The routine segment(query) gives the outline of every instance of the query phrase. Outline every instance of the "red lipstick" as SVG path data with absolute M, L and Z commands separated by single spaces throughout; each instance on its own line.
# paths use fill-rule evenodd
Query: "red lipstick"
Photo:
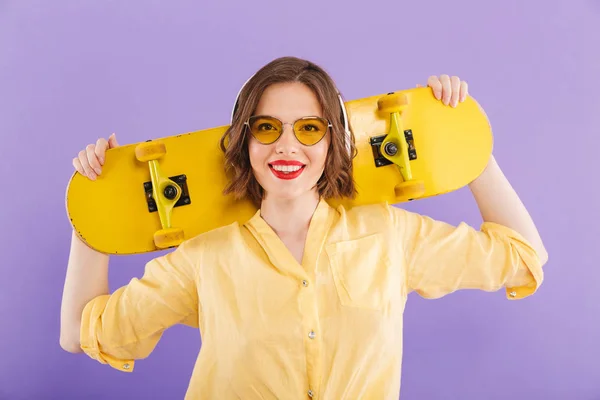
M 270 163 L 269 162 L 269 166 L 271 171 L 277 178 L 285 180 L 291 180 L 296 178 L 300 176 L 303 171 L 306 165 L 298 161 L 284 160 L 277 160 Z M 289 172 L 276 170 L 273 166 L 296 166 L 301 167 L 297 171 Z

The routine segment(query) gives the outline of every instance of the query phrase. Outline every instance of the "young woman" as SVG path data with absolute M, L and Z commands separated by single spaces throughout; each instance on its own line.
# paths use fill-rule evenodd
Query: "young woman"
M 352 174 L 353 136 L 334 82 L 322 68 L 308 61 L 287 57 L 277 59 L 260 69 L 242 88 L 222 144 L 231 180 L 226 192 L 251 198 L 260 209 L 245 225 L 232 224 L 187 240 L 176 249 L 147 263 L 144 275 L 109 295 L 107 279 L 108 257 L 91 250 L 73 234 L 62 304 L 60 345 L 69 352 L 82 352 L 121 371 L 133 371 L 134 360 L 148 357 L 166 328 L 181 323 L 200 328 L 202 344 L 185 398 L 196 399 L 316 399 L 398 399 L 400 388 L 403 312 L 407 295 L 412 291 L 433 299 L 464 288 L 494 291 L 504 287 L 509 299 L 519 299 L 534 293 L 543 280 L 542 267 L 548 257 L 532 219 L 492 157 L 485 171 L 469 185 L 484 221 L 478 230 L 463 224 L 455 226 L 385 204 L 333 209 L 326 201 L 335 196 L 354 196 Z M 118 145 L 114 134 L 81 151 L 74 161 L 76 170 L 94 180 L 100 174 L 106 149 Z M 467 97 L 467 84 L 452 76 L 430 77 L 428 83 L 439 100 L 453 107 Z

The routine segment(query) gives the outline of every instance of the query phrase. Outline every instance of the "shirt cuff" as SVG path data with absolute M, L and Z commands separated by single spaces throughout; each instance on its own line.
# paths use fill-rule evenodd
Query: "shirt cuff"
M 484 222 L 481 226 L 481 230 L 490 233 L 494 233 L 505 240 L 512 248 L 516 249 L 517 256 L 520 258 L 518 265 L 517 275 L 524 275 L 525 279 L 519 279 L 519 284 L 514 284 L 509 280 L 505 289 L 507 299 L 512 300 L 519 300 L 534 294 L 543 282 L 544 277 L 541 260 L 538 254 L 529 241 L 516 231 L 501 224 L 490 222 Z
M 93 359 L 103 364 L 108 364 L 113 368 L 125 372 L 132 372 L 135 364 L 134 360 L 119 359 L 105 353 L 100 350 L 97 338 L 95 333 L 103 311 L 110 297 L 108 294 L 96 297 L 86 304 L 82 313 L 81 327 L 80 332 L 80 346 L 84 353 Z

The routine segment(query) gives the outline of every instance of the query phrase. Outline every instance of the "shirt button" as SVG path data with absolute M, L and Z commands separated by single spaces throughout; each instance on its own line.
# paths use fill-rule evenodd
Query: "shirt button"
M 314 339 L 316 337 L 316 333 L 314 331 L 310 331 L 308 335 L 308 336 L 310 339 Z
M 125 363 L 122 367 L 124 368 L 122 369 L 128 369 L 130 368 L 130 364 L 129 363 Z
M 311 399 L 313 396 L 313 391 L 312 390 L 308 390 L 308 395 Z
M 513 291 L 508 294 L 512 297 L 516 297 L 517 294 L 516 291 Z
M 302 280 L 302 285 L 305 287 L 309 286 L 308 285 L 308 281 L 306 280 Z

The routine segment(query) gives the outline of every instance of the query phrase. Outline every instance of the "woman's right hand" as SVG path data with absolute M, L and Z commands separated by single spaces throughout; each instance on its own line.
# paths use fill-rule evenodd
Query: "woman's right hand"
M 106 150 L 110 148 L 114 148 L 119 146 L 114 132 L 107 140 L 103 138 L 99 138 L 96 143 L 87 145 L 85 149 L 81 150 L 78 154 L 78 156 L 73 159 L 73 167 L 81 174 L 88 177 L 89 179 L 94 180 L 101 174 L 104 163 Z

